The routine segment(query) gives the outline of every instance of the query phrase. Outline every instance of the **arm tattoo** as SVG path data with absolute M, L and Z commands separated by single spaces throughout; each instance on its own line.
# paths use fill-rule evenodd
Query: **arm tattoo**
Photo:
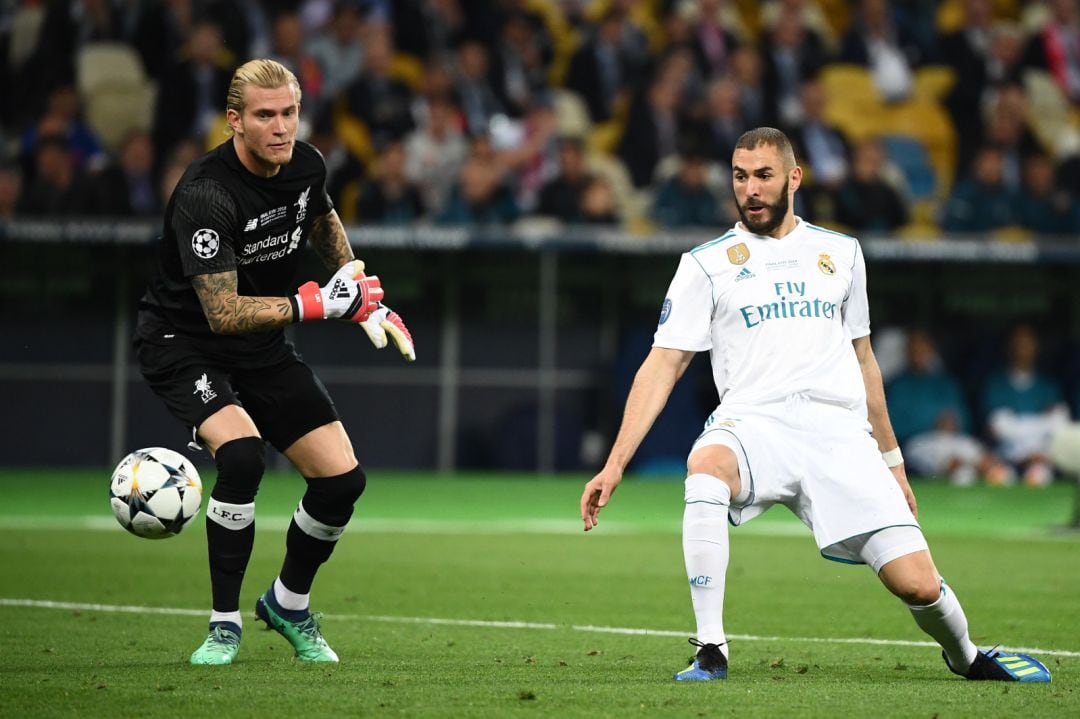
M 218 334 L 239 334 L 266 331 L 283 326 L 292 322 L 291 304 L 287 298 L 273 297 L 242 296 L 237 294 L 237 276 L 235 270 L 219 273 L 196 275 L 191 280 L 212 331 Z
M 332 211 L 315 219 L 312 233 L 310 237 L 310 243 L 325 266 L 331 271 L 335 271 L 347 262 L 354 259 L 354 254 L 346 236 L 344 228 L 336 212 Z

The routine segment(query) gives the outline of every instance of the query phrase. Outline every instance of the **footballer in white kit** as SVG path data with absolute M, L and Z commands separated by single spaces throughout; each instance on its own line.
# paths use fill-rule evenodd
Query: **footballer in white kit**
M 707 681 L 727 678 L 729 653 L 722 615 L 729 553 L 728 525 L 745 523 L 778 502 L 788 507 L 810 528 L 823 557 L 870 566 L 884 585 L 906 604 L 918 626 L 939 643 L 948 669 L 969 679 L 1050 682 L 1049 670 L 1032 656 L 976 648 L 969 637 L 966 617 L 955 595 L 939 575 L 917 521 L 917 508 L 886 409 L 880 371 L 871 346 L 864 257 L 856 239 L 809 224 L 794 215 L 791 201 L 803 178 L 786 135 L 770 127 L 746 132 L 736 144 L 732 162 L 734 194 L 742 221 L 727 233 L 684 254 L 664 300 L 653 346 L 634 379 L 618 435 L 603 469 L 585 485 L 580 510 L 586 531 L 594 529 L 632 456 L 666 402 L 673 387 L 697 352 L 708 351 L 720 402 L 689 452 L 684 498 L 683 551 L 697 625 L 696 654 L 689 667 L 673 676 L 678 681 Z

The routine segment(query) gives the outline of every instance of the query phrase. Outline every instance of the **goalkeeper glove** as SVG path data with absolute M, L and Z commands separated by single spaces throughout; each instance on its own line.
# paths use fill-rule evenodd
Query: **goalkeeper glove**
M 406 361 L 412 362 L 416 359 L 414 344 L 410 332 L 399 315 L 386 306 L 380 303 L 378 308 L 365 320 L 359 323 L 376 348 L 381 349 L 387 346 L 391 339 Z
M 352 260 L 341 267 L 331 278 L 326 286 L 320 287 L 314 280 L 298 287 L 298 293 L 292 298 L 295 320 L 304 322 L 337 318 L 355 322 L 363 322 L 377 307 L 384 294 L 378 276 L 364 276 L 364 261 Z

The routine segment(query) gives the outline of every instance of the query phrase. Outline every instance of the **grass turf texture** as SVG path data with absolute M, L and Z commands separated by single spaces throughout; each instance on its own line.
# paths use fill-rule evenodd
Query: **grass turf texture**
M 297 665 L 285 641 L 253 622 L 251 607 L 279 569 L 287 519 L 303 487 L 298 477 L 268 475 L 259 496 L 256 545 L 242 598 L 246 630 L 237 664 L 230 667 L 190 667 L 186 658 L 204 637 L 209 593 L 201 515 L 183 535 L 166 541 L 141 540 L 114 527 L 106 498 L 108 472 L 5 471 L 0 476 L 5 492 L 0 508 L 0 598 L 171 608 L 190 613 L 147 613 L 0 605 L 0 716 L 292 716 L 513 717 L 875 716 L 879 717 L 1076 716 L 1080 700 L 1080 537 L 1052 531 L 1068 519 L 1074 488 L 1060 484 L 1045 490 L 916 486 L 924 525 L 939 567 L 964 603 L 977 644 L 1034 647 L 1065 653 L 1041 656 L 1055 675 L 1052 685 L 969 683 L 949 674 L 934 647 L 867 643 L 868 639 L 926 642 L 908 614 L 865 569 L 821 560 L 808 532 L 782 507 L 732 532 L 726 624 L 733 638 L 730 680 L 688 687 L 669 680 L 693 652 L 684 639 L 694 630 L 680 547 L 681 483 L 627 479 L 594 532 L 583 536 L 576 516 L 582 478 L 486 477 L 439 478 L 374 472 L 354 522 L 316 583 L 314 608 L 325 612 L 324 633 L 343 661 L 338 667 Z M 586 625 L 660 630 L 659 634 L 629 635 L 590 631 Z M 541 623 L 542 627 L 467 626 L 461 620 Z

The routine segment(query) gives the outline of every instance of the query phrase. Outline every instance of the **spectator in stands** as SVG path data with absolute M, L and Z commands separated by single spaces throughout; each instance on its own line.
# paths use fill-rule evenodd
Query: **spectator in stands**
M 652 219 L 661 227 L 712 227 L 726 223 L 727 219 L 722 215 L 719 199 L 707 184 L 709 165 L 708 159 L 698 147 L 690 146 L 682 153 L 677 173 L 661 184 L 657 191 L 651 214 Z
M 981 128 L 981 100 L 988 83 L 988 66 L 990 61 L 993 32 L 991 26 L 993 19 L 992 0 L 962 0 L 963 18 L 960 28 L 941 37 L 939 50 L 942 63 L 952 69 L 956 79 L 944 103 L 950 114 L 955 127 L 964 128 L 964 132 L 959 134 L 958 140 L 962 142 L 965 135 L 970 137 L 970 130 Z
M 519 10 L 509 13 L 503 22 L 499 40 L 491 56 L 491 71 L 492 85 L 502 105 L 512 117 L 521 118 L 549 93 L 547 74 L 553 55 L 550 36 L 541 22 L 530 22 L 530 16 Z
M 74 86 L 65 83 L 49 92 L 45 112 L 37 122 L 23 133 L 21 140 L 21 151 L 25 170 L 31 169 L 38 139 L 45 136 L 61 136 L 66 140 L 76 168 L 82 171 L 92 171 L 100 168 L 105 161 L 105 154 L 97 135 L 82 118 L 82 104 Z
M 800 24 L 823 42 L 826 52 L 833 55 L 838 49 L 838 38 L 819 2 L 815 0 L 766 0 L 761 4 L 760 17 L 762 29 L 766 32 L 770 32 L 774 29 L 783 15 L 792 14 L 798 17 Z
M 466 132 L 471 135 L 488 133 L 490 120 L 494 115 L 506 112 L 489 80 L 489 61 L 488 52 L 483 44 L 475 40 L 467 40 L 461 44 L 458 50 L 454 87 L 465 121 Z
M 1018 199 L 1019 224 L 1037 234 L 1062 237 L 1073 236 L 1080 232 L 1080 206 L 1069 194 L 1066 190 L 1055 186 L 1055 170 L 1053 162 L 1045 153 L 1031 154 L 1025 161 L 1024 170 L 1024 184 Z
M 804 82 L 817 74 L 826 61 L 826 55 L 822 41 L 803 27 L 798 13 L 788 10 L 781 14 L 774 29 L 766 36 L 762 50 L 764 71 L 763 90 L 769 103 L 766 109 L 767 121 L 774 126 L 787 127 L 797 125 L 802 119 L 801 89 Z
M 196 23 L 187 42 L 180 55 L 164 72 L 157 95 L 154 119 L 154 145 L 159 153 L 166 152 L 182 140 L 193 139 L 204 140 L 209 132 L 222 118 L 221 98 L 227 95 L 234 59 L 223 44 L 221 31 L 217 25 L 205 20 Z
M 159 214 L 164 206 L 160 204 L 158 193 L 158 181 L 154 173 L 154 148 L 149 133 L 139 130 L 133 130 L 125 137 L 119 149 L 117 161 L 106 168 L 96 182 L 98 209 L 102 214 L 114 216 L 153 216 Z
M 897 102 L 905 99 L 911 94 L 915 68 L 921 63 L 922 53 L 916 38 L 905 27 L 896 23 L 892 15 L 893 10 L 887 0 L 861 0 L 857 20 L 843 40 L 840 61 L 863 65 L 870 71 L 876 88 L 886 102 Z
M 328 27 L 319 32 L 308 44 L 309 53 L 319 65 L 323 82 L 319 103 L 328 104 L 356 80 L 363 68 L 364 50 L 361 34 L 364 20 L 362 0 L 337 0 L 334 5 L 333 17 Z
M 428 212 L 436 216 L 443 210 L 451 190 L 458 177 L 468 151 L 468 145 L 457 124 L 456 109 L 447 97 L 437 95 L 428 100 L 425 121 L 407 137 L 405 145 L 407 176 L 419 189 Z
M 453 189 L 448 205 L 436 219 L 440 224 L 475 225 L 508 224 L 517 219 L 520 211 L 509 188 L 504 183 L 504 169 L 497 158 L 489 137 L 484 134 L 473 138 L 470 148 L 470 153 L 461 170 L 458 183 Z
M 1015 475 L 1009 467 L 998 460 L 971 434 L 972 424 L 966 401 L 958 383 L 945 369 L 929 332 L 914 329 L 907 337 L 907 364 L 905 370 L 886 385 L 885 391 L 893 426 L 910 470 L 913 474 L 927 476 L 945 476 L 955 485 L 969 486 L 981 477 L 991 484 L 997 485 L 1010 483 Z
M 856 144 L 851 175 L 836 191 L 835 220 L 853 231 L 861 233 L 871 232 L 888 233 L 908 223 L 908 209 L 900 193 L 884 178 L 885 158 L 881 142 L 876 138 L 866 138 Z
M 740 88 L 737 82 L 729 77 L 722 77 L 710 83 L 708 90 L 706 113 L 702 127 L 698 133 L 707 149 L 707 153 L 712 160 L 726 164 L 729 163 L 737 140 L 750 126 L 745 119 L 740 104 Z
M 594 225 L 617 225 L 620 221 L 616 198 L 609 182 L 603 176 L 593 176 L 589 180 L 581 197 L 578 222 Z
M 413 223 L 423 217 L 424 209 L 420 194 L 416 186 L 410 182 L 406 174 L 406 157 L 403 144 L 399 141 L 390 141 L 379 154 L 374 176 L 362 189 L 358 200 L 356 214 L 358 222 L 366 224 L 400 225 Z
M 636 50 L 636 41 L 624 41 L 624 35 L 633 35 L 633 30 L 629 25 L 624 12 L 614 5 L 605 12 L 585 42 L 572 57 L 567 78 L 567 88 L 577 93 L 586 102 L 593 123 L 607 122 L 615 115 L 620 106 L 628 102 L 644 68 L 644 57 Z
M 62 216 L 74 216 L 94 214 L 97 209 L 92 185 L 78 168 L 66 138 L 58 135 L 47 135 L 39 138 L 36 146 L 34 175 L 22 197 L 19 213 L 24 215 L 57 217 Z
M 1033 328 L 1021 324 L 1012 330 L 1008 339 L 1006 367 L 989 378 L 983 390 L 982 400 L 989 430 L 1000 456 L 1022 473 L 1024 483 L 1033 486 L 1043 486 L 1052 482 L 1053 474 L 1048 455 L 1050 442 L 1054 433 L 1071 420 L 1059 383 L 1039 371 L 1038 364 L 1039 342 Z
M 477 32 L 470 25 L 470 14 L 461 0 L 394 0 L 395 45 L 403 52 L 419 58 L 446 57 L 468 36 L 477 37 Z M 363 3 L 367 0 L 356 0 Z
M 985 125 L 984 142 L 997 146 L 1002 156 L 1002 182 L 1007 189 L 1014 192 L 1019 191 L 1022 183 L 1023 167 L 1026 157 L 1041 151 L 1040 145 L 1027 124 L 1029 106 L 1023 86 L 1019 84 L 1007 84 L 998 87 L 989 93 Z
M 722 0 L 696 0 L 681 3 L 679 12 L 691 22 L 690 35 L 690 45 L 696 65 L 703 77 L 709 79 L 722 77 L 729 72 L 731 54 L 740 44 L 739 33 L 743 29 L 736 24 L 737 18 Z
M 806 179 L 811 186 L 835 191 L 847 177 L 849 148 L 847 141 L 841 131 L 825 119 L 825 111 L 828 99 L 824 85 L 818 78 L 811 78 L 803 82 L 800 92 L 802 118 L 799 123 L 787 131 L 795 150 L 796 156 L 805 160 L 804 169 L 810 172 Z
M 628 169 L 635 187 L 643 188 L 652 182 L 655 169 L 662 160 L 676 153 L 680 127 L 680 118 L 678 112 L 682 78 L 665 73 L 661 70 L 644 91 L 639 94 L 632 103 L 625 130 L 618 147 L 618 154 Z
M 412 92 L 410 88 L 391 74 L 393 51 L 390 27 L 380 24 L 370 24 L 364 41 L 364 67 L 357 79 L 346 88 L 344 97 L 347 112 L 364 124 L 374 145 L 378 146 L 389 141 L 400 139 L 413 129 L 414 124 L 411 112 Z
M 1080 12 L 1076 0 L 1050 0 L 1046 4 L 1051 12 L 1048 21 L 1031 38 L 1025 54 L 1025 64 L 1048 71 L 1066 96 L 1074 104 L 1080 103 Z
M 292 71 L 299 81 L 303 98 L 308 100 L 311 110 L 306 107 L 304 122 L 310 127 L 310 122 L 316 122 L 324 109 L 319 101 L 323 94 L 323 69 L 317 58 L 307 49 L 300 17 L 297 12 L 281 12 L 273 19 L 272 49 L 269 56 Z
M 1016 194 L 1010 191 L 1004 186 L 1002 174 L 1002 159 L 1000 150 L 994 146 L 988 145 L 980 149 L 975 158 L 972 174 L 955 185 L 945 206 L 941 226 L 947 232 L 969 233 L 976 232 L 988 232 L 1013 226 L 1018 223 Z
M 558 140 L 558 174 L 546 183 L 541 190 L 537 210 L 538 214 L 557 218 L 566 223 L 581 222 L 581 200 L 591 178 L 586 169 L 584 139 L 578 136 L 566 136 Z
M 756 127 L 765 124 L 769 108 L 763 88 L 763 70 L 761 57 L 753 47 L 747 44 L 736 49 L 731 58 L 731 76 L 739 86 L 740 108 L 742 116 L 748 127 Z
M 19 206 L 22 189 L 22 173 L 14 162 L 0 161 L 0 222 L 9 222 L 14 220 Z

